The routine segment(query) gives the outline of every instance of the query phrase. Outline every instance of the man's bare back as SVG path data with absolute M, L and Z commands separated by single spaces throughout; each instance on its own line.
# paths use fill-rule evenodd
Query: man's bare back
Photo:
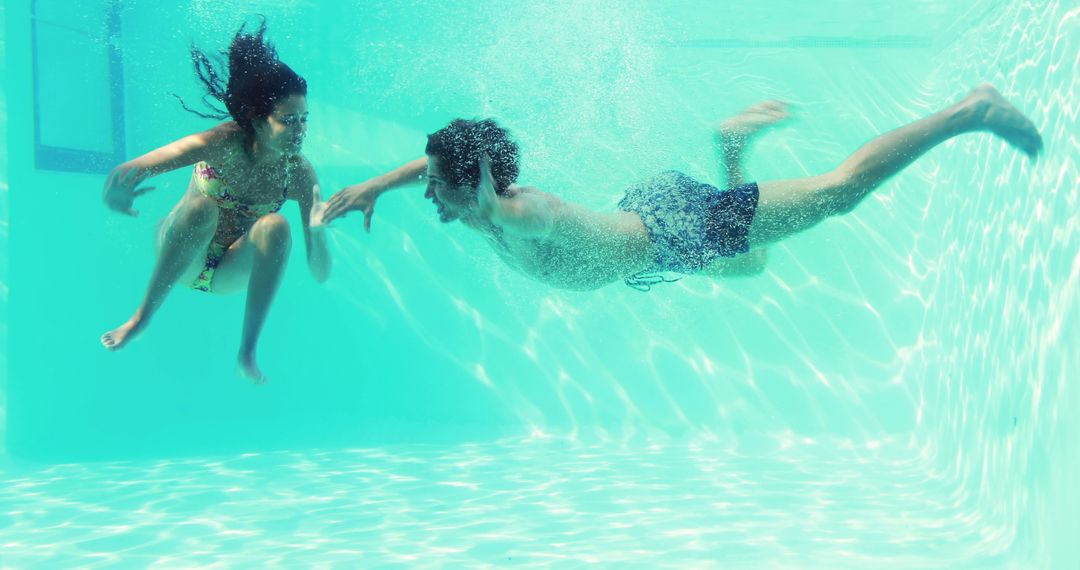
M 468 226 L 483 235 L 503 261 L 532 278 L 556 288 L 576 290 L 593 290 L 623 279 L 628 276 L 648 269 L 654 255 L 647 231 L 638 215 L 623 211 L 603 213 L 588 209 L 532 187 L 512 185 L 501 199 L 512 201 L 524 194 L 529 194 L 545 201 L 551 209 L 553 221 L 550 231 L 542 237 L 520 236 L 492 224 L 468 219 L 461 220 Z

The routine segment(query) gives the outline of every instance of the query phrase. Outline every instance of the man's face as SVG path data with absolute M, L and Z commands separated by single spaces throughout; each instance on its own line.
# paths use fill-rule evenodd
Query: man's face
M 442 222 L 450 222 L 461 218 L 476 205 L 476 189 L 466 186 L 456 186 L 449 183 L 443 175 L 438 158 L 429 154 L 427 162 L 428 187 L 425 193 L 425 197 L 432 200 L 438 209 L 438 213 Z

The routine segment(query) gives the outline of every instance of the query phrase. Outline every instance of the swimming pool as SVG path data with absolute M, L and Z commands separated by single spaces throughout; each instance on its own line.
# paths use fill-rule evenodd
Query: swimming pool
M 456 116 L 494 116 L 511 129 L 524 149 L 522 180 L 594 208 L 613 208 L 627 185 L 668 167 L 718 183 L 709 137 L 714 122 L 764 98 L 792 101 L 796 120 L 762 137 L 748 157 L 752 179 L 796 177 L 830 169 L 869 137 L 934 111 L 988 80 L 1030 115 L 1048 143 L 1035 165 L 987 135 L 953 139 L 889 182 L 849 216 L 835 219 L 775 247 L 762 277 L 725 281 L 691 277 L 644 294 L 618 285 L 587 293 L 553 291 L 505 267 L 479 237 L 437 220 L 419 188 L 381 199 L 370 236 L 353 216 L 330 232 L 336 267 L 329 283 L 318 286 L 294 259 L 262 340 L 268 386 L 254 387 L 232 374 L 242 303 L 176 291 L 144 338 L 117 355 L 104 352 L 96 338 L 127 315 L 141 294 L 153 257 L 152 229 L 186 187 L 186 172 L 163 175 L 136 219 L 120 219 L 100 205 L 101 174 L 63 170 L 91 152 L 136 155 L 211 124 L 183 111 L 171 94 L 196 99 L 187 49 L 220 49 L 254 6 L 246 2 L 81 2 L 74 6 L 38 0 L 4 5 L 4 213 L 11 202 L 4 277 L 5 443 L 0 536 L 4 567 L 145 566 L 536 566 L 577 564 L 813 568 L 1067 568 L 1075 564 L 1077 448 L 1077 389 L 1078 289 L 1076 59 L 1080 11 L 1066 3 L 873 3 L 715 7 L 638 2 L 372 3 L 357 6 L 289 0 L 259 5 L 283 59 L 307 77 L 312 118 L 305 150 L 329 190 L 358 182 L 420 155 L 425 136 Z

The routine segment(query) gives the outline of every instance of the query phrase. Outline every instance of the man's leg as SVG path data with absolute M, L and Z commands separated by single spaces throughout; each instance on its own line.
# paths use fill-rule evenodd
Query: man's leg
M 749 143 L 761 132 L 789 118 L 787 104 L 780 101 L 764 101 L 751 106 L 738 114 L 725 120 L 718 125 L 714 137 L 715 147 L 722 166 L 722 172 L 726 181 L 726 188 L 733 188 L 745 184 L 745 175 L 742 162 L 744 153 Z M 715 278 L 749 277 L 761 274 L 766 266 L 768 256 L 766 247 L 756 247 L 744 254 L 733 257 L 720 257 L 702 270 L 702 274 Z
M 985 84 L 974 89 L 963 100 L 940 112 L 880 136 L 864 145 L 832 172 L 807 178 L 759 183 L 759 204 L 749 232 L 751 248 L 778 241 L 809 228 L 829 217 L 849 212 L 874 189 L 935 146 L 954 136 L 968 132 L 989 131 L 1034 159 L 1042 148 L 1042 140 L 1033 123 L 1001 96 L 992 86 Z
M 756 136 L 768 128 L 789 118 L 787 106 L 784 102 L 772 100 L 758 103 L 719 124 L 714 135 L 715 147 L 720 160 L 727 188 L 732 188 L 741 185 L 745 182 L 742 159 L 746 147 Z

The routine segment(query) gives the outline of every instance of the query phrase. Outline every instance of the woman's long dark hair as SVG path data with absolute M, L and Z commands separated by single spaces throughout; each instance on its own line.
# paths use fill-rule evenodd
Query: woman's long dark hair
M 290 96 L 308 94 L 306 81 L 278 58 L 275 47 L 264 39 L 267 25 L 264 17 L 258 29 L 255 33 L 245 32 L 245 25 L 241 26 L 235 35 L 227 52 L 223 51 L 214 61 L 203 51 L 192 45 L 191 52 L 197 77 L 208 91 L 201 99 L 209 111 L 204 112 L 193 109 L 177 96 L 185 109 L 204 118 L 223 119 L 232 118 L 245 133 L 244 148 L 251 152 L 255 134 L 254 121 L 268 118 L 277 102 Z M 216 100 L 225 106 L 225 110 L 221 110 L 212 100 Z M 227 76 L 222 75 L 222 68 L 228 68 Z

